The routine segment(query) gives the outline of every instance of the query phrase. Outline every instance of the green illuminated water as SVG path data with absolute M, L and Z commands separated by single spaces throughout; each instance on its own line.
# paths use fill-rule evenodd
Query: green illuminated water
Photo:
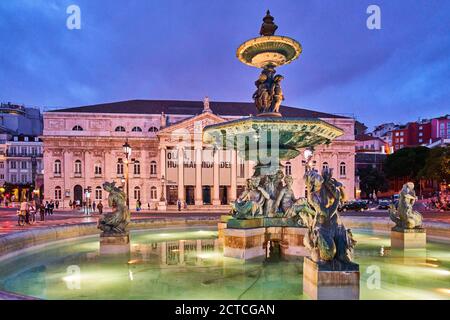
M 0 261 L 0 289 L 46 299 L 305 299 L 302 295 L 302 261 L 260 262 L 242 262 L 235 259 L 223 257 L 216 231 L 209 229 L 187 229 L 183 230 L 163 230 L 132 232 L 132 250 L 129 258 L 108 258 L 99 256 L 98 236 L 49 245 L 44 249 L 30 250 L 17 257 Z M 388 237 L 360 232 L 353 232 L 358 242 L 355 257 L 356 262 L 360 264 L 361 278 L 361 299 L 450 299 L 450 245 L 429 243 L 426 252 L 412 260 L 401 258 L 389 250 L 390 242 Z

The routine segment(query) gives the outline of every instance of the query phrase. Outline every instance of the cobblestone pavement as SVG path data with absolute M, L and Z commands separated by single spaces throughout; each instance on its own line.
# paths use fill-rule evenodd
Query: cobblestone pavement
M 35 224 L 31 225 L 19 226 L 17 223 L 16 208 L 0 208 L 0 235 L 14 232 L 18 232 L 35 228 L 44 228 L 49 226 L 96 222 L 98 218 L 98 213 L 87 215 L 80 211 L 56 210 L 53 215 L 46 216 L 44 221 L 39 221 L 39 216 L 36 217 L 37 220 Z M 185 211 L 172 211 L 166 212 L 150 211 L 132 212 L 132 219 L 148 219 L 174 217 L 187 216 L 214 216 L 218 218 L 221 215 L 226 213 L 226 211 L 219 212 L 209 211 L 201 212 Z M 425 221 L 446 222 L 450 224 L 450 212 L 427 211 L 422 213 Z M 349 211 L 340 213 L 343 216 L 388 217 L 388 210 L 381 210 L 373 209 L 361 212 L 355 212 Z

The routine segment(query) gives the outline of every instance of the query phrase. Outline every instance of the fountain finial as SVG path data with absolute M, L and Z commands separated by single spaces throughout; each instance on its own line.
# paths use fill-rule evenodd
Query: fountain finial
M 274 17 L 270 15 L 270 11 L 268 10 L 267 9 L 266 15 L 263 19 L 263 23 L 260 30 L 260 35 L 263 36 L 273 36 L 278 27 L 273 21 L 274 21 Z

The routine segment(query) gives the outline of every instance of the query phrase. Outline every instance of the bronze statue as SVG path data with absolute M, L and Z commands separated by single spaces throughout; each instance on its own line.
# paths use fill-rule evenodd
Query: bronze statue
M 278 194 L 277 199 L 275 203 L 275 207 L 281 210 L 283 217 L 290 218 L 298 215 L 305 205 L 304 200 L 296 198 L 292 188 L 293 179 L 292 176 L 285 176 L 284 181 L 285 185 Z
M 285 78 L 281 75 L 276 75 L 273 80 L 273 81 L 270 92 L 271 100 L 272 100 L 271 105 L 271 112 L 275 112 L 278 113 L 281 104 L 284 99 L 283 93 L 280 84 L 280 82 Z
M 284 97 L 281 86 L 281 81 L 285 78 L 281 75 L 275 75 L 275 69 L 267 67 L 262 72 L 259 77 L 255 82 L 255 85 L 257 88 L 252 97 L 255 101 L 255 105 L 259 113 L 274 112 L 278 113 L 282 102 L 284 99 Z
M 262 73 L 261 72 L 260 76 L 256 82 L 255 80 L 255 85 L 257 89 L 253 95 L 253 99 L 254 99 L 257 110 L 261 113 L 268 109 L 270 105 L 270 101 L 269 90 L 268 86 L 267 81 L 268 78 L 266 74 Z
M 246 184 L 246 188 L 239 197 L 236 201 L 231 204 L 232 208 L 231 212 L 236 219 L 245 219 L 254 218 L 258 216 L 262 216 L 264 214 L 263 209 L 265 203 L 270 197 L 266 190 L 264 190 L 262 186 L 260 186 L 260 176 L 254 176 L 250 179 L 247 179 Z
M 110 234 L 117 234 L 126 233 L 126 228 L 130 221 L 130 213 L 126 204 L 126 196 L 124 192 L 115 186 L 115 182 L 104 182 L 103 185 L 103 189 L 108 192 L 109 192 L 108 201 L 109 206 L 113 208 L 112 212 L 103 214 L 98 218 L 97 228 L 103 231 L 103 233 Z
M 305 181 L 308 193 L 306 202 L 300 213 L 303 223 L 308 229 L 304 239 L 305 247 L 311 251 L 311 259 L 319 264 L 328 266 L 332 270 L 345 270 L 354 266 L 353 259 L 353 249 L 356 242 L 353 238 L 351 230 L 347 230 L 341 222 L 337 210 L 338 206 L 344 198 L 343 186 L 332 177 L 332 170 L 328 168 L 323 169 L 322 175 L 308 166 L 305 175 Z
M 389 212 L 391 220 L 396 224 L 394 228 L 399 230 L 421 228 L 423 219 L 421 214 L 413 209 L 413 206 L 417 198 L 415 194 L 414 188 L 414 184 L 411 182 L 407 182 L 409 183 L 404 184 L 399 194 L 399 201 L 397 207 L 393 205 L 390 206 Z

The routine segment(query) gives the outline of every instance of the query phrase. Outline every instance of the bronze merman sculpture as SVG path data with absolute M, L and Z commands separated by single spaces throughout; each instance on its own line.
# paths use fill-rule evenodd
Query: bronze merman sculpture
M 395 224 L 394 230 L 415 229 L 421 228 L 423 219 L 421 214 L 413 209 L 413 206 L 417 198 L 415 194 L 414 188 L 414 184 L 411 182 L 407 182 L 409 183 L 404 184 L 399 194 L 399 199 L 397 207 L 391 205 L 389 210 L 390 218 Z
M 332 178 L 332 170 L 328 168 L 324 169 L 321 176 L 317 171 L 308 167 L 305 176 L 305 180 L 308 193 L 306 206 L 302 210 L 300 214 L 304 225 L 309 229 L 304 238 L 305 247 L 310 251 L 312 260 L 328 270 L 349 270 L 357 267 L 353 262 L 353 249 L 356 243 L 352 235 L 351 230 L 347 230 L 341 222 L 337 210 L 338 206 L 344 198 L 343 188 L 341 184 Z
M 103 189 L 108 192 L 109 192 L 108 201 L 109 206 L 113 208 L 112 212 L 102 214 L 98 219 L 97 228 L 103 231 L 103 234 L 123 234 L 127 233 L 126 228 L 130 221 L 130 213 L 128 208 L 126 205 L 126 196 L 124 192 L 115 186 L 115 182 L 104 182 L 103 185 Z

